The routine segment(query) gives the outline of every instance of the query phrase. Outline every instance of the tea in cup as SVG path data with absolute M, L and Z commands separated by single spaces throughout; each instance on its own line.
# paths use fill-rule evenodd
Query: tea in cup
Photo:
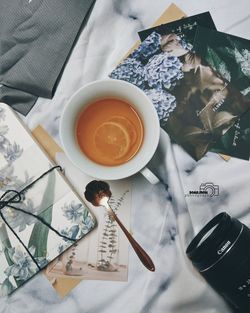
M 154 174 L 145 167 L 152 157 L 155 152 L 158 145 L 160 133 L 160 127 L 158 117 L 155 109 L 149 98 L 137 87 L 129 83 L 119 80 L 110 79 L 93 82 L 83 87 L 74 94 L 66 105 L 61 118 L 60 127 L 60 135 L 65 152 L 71 161 L 84 172 L 93 177 L 106 180 L 112 180 L 124 178 L 140 172 L 152 183 L 159 182 Z
M 122 100 L 113 98 L 107 98 L 98 100 L 92 103 L 85 109 L 81 112 L 76 125 L 76 138 L 81 150 L 88 158 L 97 163 L 102 165 L 113 166 L 119 165 L 127 162 L 134 157 L 141 147 L 143 140 L 143 125 L 140 117 L 132 105 Z

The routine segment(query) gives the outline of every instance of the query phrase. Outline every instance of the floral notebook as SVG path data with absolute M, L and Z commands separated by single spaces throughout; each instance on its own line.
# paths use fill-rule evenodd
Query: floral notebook
M 85 191 L 89 183 L 93 185 L 95 183 L 102 188 L 108 185 L 112 195 L 109 203 L 129 230 L 130 224 L 130 219 L 132 188 L 131 181 L 129 178 L 117 181 L 97 181 L 92 177 L 88 176 L 75 167 L 67 157 L 62 149 L 40 124 L 33 130 L 32 134 L 55 163 L 62 166 L 69 181 L 94 214 L 98 225 L 85 239 L 76 243 L 47 266 L 44 273 L 60 296 L 65 296 L 78 284 L 83 280 L 97 280 L 124 281 L 128 281 L 128 257 L 129 243 L 126 237 L 113 219 L 112 220 L 103 207 L 97 207 L 92 205 L 85 197 Z
M 0 103 L 0 110 L 0 295 L 7 295 L 11 293 L 22 285 L 69 247 L 88 233 L 95 227 L 96 222 L 89 210 L 72 189 L 60 173 L 62 169 L 58 166 L 54 166 L 34 140 L 15 114 L 6 104 Z

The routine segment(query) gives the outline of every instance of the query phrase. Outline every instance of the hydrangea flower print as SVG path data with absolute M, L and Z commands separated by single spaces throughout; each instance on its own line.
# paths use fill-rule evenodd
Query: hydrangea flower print
M 141 45 L 110 74 L 111 79 L 112 78 L 124 80 L 133 84 L 140 88 L 149 96 L 155 107 L 162 125 L 165 124 L 170 114 L 176 107 L 176 99 L 170 92 L 184 76 L 182 69 L 183 64 L 178 57 L 162 50 L 162 36 L 154 31 L 147 39 L 143 41 Z M 176 41 L 186 50 L 191 50 L 193 46 L 188 43 L 182 37 L 175 35 Z
M 123 80 L 131 83 L 142 89 L 145 83 L 145 71 L 140 61 L 137 60 L 129 57 L 116 68 L 110 75 L 111 78 Z
M 161 35 L 155 32 L 154 31 L 151 35 L 146 38 L 138 48 L 138 49 L 134 51 L 131 55 L 132 58 L 135 58 L 140 60 L 143 62 L 144 62 L 150 59 L 152 56 L 161 52 Z
M 167 53 L 163 52 L 153 56 L 149 61 L 145 67 L 145 71 L 146 79 L 150 88 L 162 89 L 162 88 L 170 90 L 176 85 L 177 81 L 183 78 L 182 65 L 183 65 L 178 58 L 174 56 L 171 56 Z
M 182 48 L 189 51 L 193 50 L 193 45 L 187 42 L 184 36 L 184 35 L 182 36 L 177 36 L 180 44 L 181 44 Z
M 153 103 L 156 110 L 162 126 L 163 125 L 164 125 L 169 117 L 170 113 L 173 112 L 176 107 L 176 98 L 171 94 L 164 90 L 160 89 L 151 89 L 149 90 L 145 90 L 145 92 L 152 102 Z

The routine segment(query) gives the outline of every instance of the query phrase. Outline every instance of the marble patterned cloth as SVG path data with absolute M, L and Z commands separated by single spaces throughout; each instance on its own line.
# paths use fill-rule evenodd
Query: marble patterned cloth
M 186 246 L 198 230 L 215 214 L 224 210 L 237 217 L 250 226 L 250 215 L 248 194 L 250 162 L 233 159 L 226 163 L 217 154 L 209 153 L 198 162 L 193 161 L 179 146 L 171 145 L 168 134 L 162 134 L 161 143 L 150 165 L 161 178 L 162 183 L 152 186 L 142 176 L 137 175 L 133 178 L 132 227 L 134 235 L 153 258 L 157 269 L 155 273 L 150 273 L 143 268 L 134 253 L 130 250 L 129 277 L 128 283 L 91 281 L 83 281 L 69 296 L 62 300 L 55 294 L 46 278 L 39 274 L 10 298 L 0 300 L 0 313 L 67 313 L 198 313 L 229 313 L 229 309 L 221 298 L 208 286 L 192 268 L 185 255 Z M 88 22 L 77 43 L 70 58 L 53 99 L 49 100 L 40 98 L 35 106 L 25 120 L 31 129 L 40 123 L 59 142 L 58 126 L 62 109 L 73 92 L 86 83 L 98 79 L 105 78 L 138 38 L 136 32 L 150 26 L 171 2 L 167 0 L 142 0 L 138 1 L 128 0 L 98 0 Z M 189 15 L 209 10 L 214 18 L 217 28 L 250 39 L 249 0 L 223 0 L 219 2 L 214 0 L 208 2 L 192 0 L 177 0 L 176 4 Z M 203 182 L 212 182 L 220 187 L 220 197 L 205 198 L 185 197 L 185 193 L 196 188 Z

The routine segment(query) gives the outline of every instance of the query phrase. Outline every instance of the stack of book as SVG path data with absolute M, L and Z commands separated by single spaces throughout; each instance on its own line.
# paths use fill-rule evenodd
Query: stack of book
M 250 96 L 250 41 L 245 39 L 217 31 L 212 18 L 209 12 L 200 14 L 150 28 L 139 33 L 142 43 L 110 73 L 110 78 L 125 80 L 142 89 L 152 101 L 157 111 L 162 128 L 170 135 L 171 139 L 184 148 L 195 160 L 199 160 L 209 151 L 248 160 L 250 152 L 250 124 L 249 120 Z

